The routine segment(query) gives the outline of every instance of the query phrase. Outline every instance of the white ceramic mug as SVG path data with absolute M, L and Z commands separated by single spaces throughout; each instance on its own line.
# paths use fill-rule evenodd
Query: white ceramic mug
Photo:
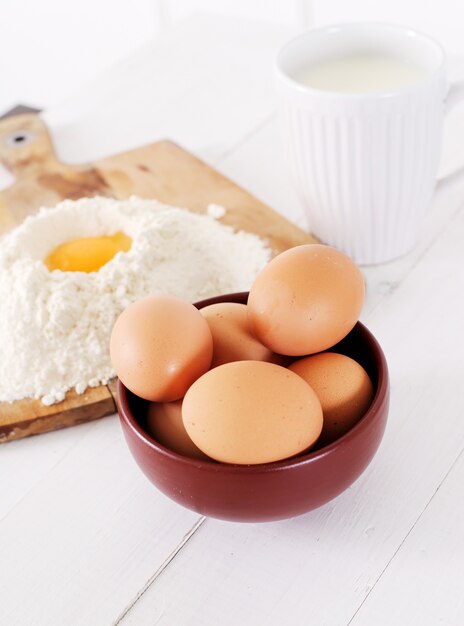
M 422 219 L 431 202 L 435 187 L 441 147 L 443 119 L 445 112 L 464 97 L 464 85 L 459 83 L 448 90 L 446 78 L 445 54 L 441 46 L 431 38 L 410 28 L 378 23 L 351 23 L 317 29 L 302 34 L 285 45 L 277 56 L 277 79 L 285 148 L 297 189 L 309 219 L 309 229 L 322 241 L 343 250 L 361 265 L 388 261 L 407 253 L 415 244 Z M 330 58 L 346 56 L 360 51 L 391 55 L 426 70 L 424 79 L 403 89 L 376 93 L 351 93 L 319 90 L 302 84 L 296 77 L 303 68 Z

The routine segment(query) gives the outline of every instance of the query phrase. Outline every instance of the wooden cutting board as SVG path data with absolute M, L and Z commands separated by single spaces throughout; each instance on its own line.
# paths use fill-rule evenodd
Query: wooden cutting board
M 270 247 L 277 253 L 295 245 L 314 242 L 314 238 L 293 225 L 250 194 L 186 151 L 169 141 L 162 141 L 86 165 L 78 166 L 65 165 L 57 160 L 47 129 L 37 114 L 23 114 L 0 121 L 0 161 L 14 174 L 15 182 L 10 187 L 0 192 L 0 234 L 9 231 L 42 206 L 52 206 L 62 199 L 100 195 L 124 199 L 133 194 L 146 198 L 154 198 L 201 214 L 211 202 L 223 205 L 228 210 L 221 222 L 258 235 L 269 242 Z M 0 443 L 96 419 L 115 412 L 115 382 L 106 386 L 89 389 L 81 396 L 70 390 L 63 402 L 47 407 L 39 401 L 28 399 L 12 403 L 0 403 Z

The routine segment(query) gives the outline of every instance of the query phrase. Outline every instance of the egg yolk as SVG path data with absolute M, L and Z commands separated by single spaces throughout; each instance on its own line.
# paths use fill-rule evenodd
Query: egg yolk
M 131 249 L 132 239 L 123 232 L 119 231 L 112 235 L 108 236 L 100 236 L 75 239 L 64 243 L 54 248 L 46 258 L 44 262 L 46 266 L 50 271 L 57 270 L 65 271 L 96 272 L 107 263 L 119 252 L 126 252 Z

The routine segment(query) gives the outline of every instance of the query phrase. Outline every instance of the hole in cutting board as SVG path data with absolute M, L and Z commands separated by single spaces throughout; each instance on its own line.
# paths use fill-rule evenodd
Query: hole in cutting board
M 26 145 L 30 143 L 35 139 L 36 135 L 34 132 L 26 130 L 19 130 L 9 134 L 5 137 L 4 142 L 7 146 L 12 147 L 17 147 Z

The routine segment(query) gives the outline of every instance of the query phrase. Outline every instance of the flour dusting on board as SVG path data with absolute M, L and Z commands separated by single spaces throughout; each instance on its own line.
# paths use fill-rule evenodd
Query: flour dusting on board
M 107 383 L 115 374 L 110 362 L 108 344 L 112 327 L 117 316 L 131 302 L 152 293 L 167 293 L 192 301 L 230 292 L 248 290 L 257 274 L 270 258 L 271 252 L 259 237 L 219 224 L 216 219 L 224 214 L 215 204 L 206 215 L 199 215 L 154 201 L 133 197 L 125 201 L 97 197 L 63 202 L 51 209 L 44 208 L 0 240 L 0 401 L 12 401 L 28 397 L 41 398 L 44 405 L 62 401 L 71 387 L 81 394 L 88 387 Z M 49 271 L 42 261 L 53 248 L 75 238 L 114 234 L 120 230 L 133 239 L 129 252 L 118 254 L 96 273 Z

